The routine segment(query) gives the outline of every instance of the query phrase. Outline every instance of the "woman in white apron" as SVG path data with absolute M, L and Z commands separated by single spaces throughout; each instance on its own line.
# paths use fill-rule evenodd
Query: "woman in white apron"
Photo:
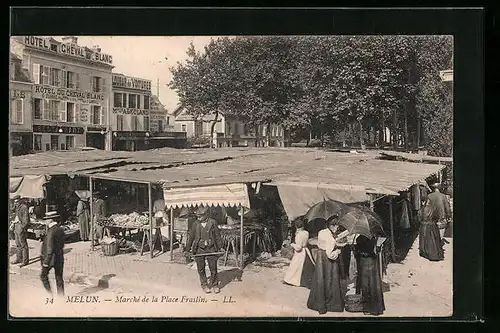
M 307 245 L 309 234 L 303 227 L 303 219 L 298 219 L 295 224 L 297 229 L 295 237 L 295 242 L 291 244 L 294 250 L 295 251 L 289 267 L 284 279 L 284 282 L 291 285 L 309 288 L 311 287 L 314 273 L 314 261 L 311 253 Z

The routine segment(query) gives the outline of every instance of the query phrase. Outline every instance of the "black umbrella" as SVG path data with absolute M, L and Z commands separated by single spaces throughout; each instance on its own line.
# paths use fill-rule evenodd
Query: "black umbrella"
M 337 221 L 337 224 L 343 226 L 348 230 L 350 234 L 358 234 L 363 235 L 369 238 L 378 235 L 383 235 L 384 231 L 382 225 L 382 221 L 378 215 L 368 209 L 364 208 L 350 206 L 346 206 L 346 208 L 341 211 L 340 216 Z
M 328 199 L 324 199 L 324 200 L 312 206 L 304 216 L 306 222 L 310 222 L 316 219 L 322 219 L 327 220 L 339 213 L 348 206 L 341 202 L 333 200 Z

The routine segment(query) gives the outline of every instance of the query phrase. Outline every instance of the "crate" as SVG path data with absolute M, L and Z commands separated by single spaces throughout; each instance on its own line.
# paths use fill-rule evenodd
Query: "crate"
M 345 302 L 345 310 L 349 312 L 363 312 L 362 295 L 358 294 L 355 294 L 351 295 L 346 295 Z
M 119 242 L 117 241 L 114 242 L 109 244 L 105 243 L 102 243 L 101 245 L 102 251 L 105 256 L 115 256 L 119 251 Z

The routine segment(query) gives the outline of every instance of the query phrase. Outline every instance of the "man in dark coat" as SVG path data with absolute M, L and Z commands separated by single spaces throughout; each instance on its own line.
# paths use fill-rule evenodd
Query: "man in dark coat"
M 14 209 L 15 213 L 14 229 L 16 245 L 17 250 L 16 253 L 16 260 L 11 263 L 14 264 L 20 264 L 20 268 L 29 264 L 29 250 L 27 242 L 27 231 L 30 220 L 29 215 L 29 209 L 26 201 L 21 199 L 19 195 L 17 195 L 13 198 L 15 207 Z
M 215 220 L 209 216 L 209 211 L 208 207 L 199 207 L 195 213 L 197 219 L 192 225 L 186 246 L 186 249 L 194 255 L 200 255 L 195 257 L 196 264 L 200 279 L 202 289 L 207 293 L 211 293 L 212 288 L 215 294 L 220 292 L 217 274 L 217 267 L 218 255 L 201 255 L 205 253 L 212 253 L 217 252 L 223 248 L 222 240 L 219 229 Z M 209 283 L 208 284 L 205 269 L 205 260 L 207 260 L 211 275 Z
M 451 220 L 451 208 L 448 199 L 446 195 L 440 192 L 440 183 L 435 183 L 437 184 L 433 184 L 434 192 L 428 195 L 429 204 L 433 209 L 434 215 L 433 217 L 437 224 L 440 230 L 441 242 L 448 242 L 444 238 L 444 234 L 450 218 Z
M 65 238 L 64 232 L 57 222 L 59 215 L 55 212 L 48 212 L 44 218 L 47 226 L 47 231 L 45 237 L 44 235 L 41 251 L 41 260 L 42 268 L 40 277 L 44 287 L 49 293 L 52 293 L 48 276 L 51 269 L 54 268 L 57 290 L 58 295 L 64 296 L 64 282 L 63 277 L 64 255 L 63 251 Z

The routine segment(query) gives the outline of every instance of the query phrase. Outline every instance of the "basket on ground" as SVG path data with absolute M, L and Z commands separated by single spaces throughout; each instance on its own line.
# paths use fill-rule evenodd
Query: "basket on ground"
M 346 295 L 345 302 L 345 310 L 349 312 L 363 312 L 362 296 L 359 294 L 354 294 L 350 295 Z
M 101 245 L 103 253 L 106 256 L 115 256 L 119 251 L 119 242 L 115 241 L 116 242 L 108 243 L 102 243 Z

